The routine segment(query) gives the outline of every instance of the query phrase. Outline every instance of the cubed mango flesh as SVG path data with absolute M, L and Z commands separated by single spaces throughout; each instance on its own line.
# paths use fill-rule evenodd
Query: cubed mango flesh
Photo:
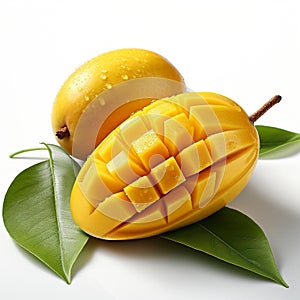
M 136 113 L 110 133 L 86 161 L 75 182 L 71 197 L 71 209 L 74 220 L 83 230 L 94 236 L 105 239 L 132 239 L 148 237 L 194 223 L 214 213 L 228 203 L 243 190 L 250 178 L 258 158 L 259 142 L 257 131 L 242 108 L 233 101 L 221 95 L 212 93 L 186 93 L 153 102 Z

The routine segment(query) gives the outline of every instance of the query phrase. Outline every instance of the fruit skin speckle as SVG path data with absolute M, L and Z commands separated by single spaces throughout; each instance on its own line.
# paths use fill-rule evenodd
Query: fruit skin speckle
M 118 84 L 135 78 L 156 77 L 171 79 L 179 82 L 184 83 L 184 79 L 177 69 L 166 59 L 157 53 L 148 50 L 135 48 L 127 48 L 123 49 L 119 49 L 104 53 L 88 61 L 77 69 L 65 82 L 59 91 L 55 99 L 52 110 L 52 128 L 55 135 L 62 127 L 68 128 L 68 134 L 63 138 L 57 140 L 62 147 L 72 155 L 72 150 L 73 136 L 79 119 L 86 107 L 96 96 Z M 136 110 L 132 105 L 126 117 Z M 110 132 L 105 132 L 105 128 L 101 128 L 104 132 L 103 137 Z M 141 106 L 136 102 L 138 110 Z M 118 122 L 116 123 L 121 123 L 123 119 Z

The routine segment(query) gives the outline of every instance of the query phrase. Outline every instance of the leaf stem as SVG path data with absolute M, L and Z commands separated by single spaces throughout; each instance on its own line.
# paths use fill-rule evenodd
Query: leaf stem
M 282 98 L 280 95 L 276 95 L 273 97 L 268 101 L 259 109 L 253 114 L 250 116 L 249 117 L 250 123 L 251 121 L 254 125 L 254 121 L 255 122 L 264 114 L 272 107 L 276 104 L 280 102 Z
M 48 149 L 45 148 L 40 147 L 36 148 L 24 149 L 13 153 L 8 156 L 11 158 L 13 158 L 18 155 L 24 153 L 33 151 L 46 150 Z

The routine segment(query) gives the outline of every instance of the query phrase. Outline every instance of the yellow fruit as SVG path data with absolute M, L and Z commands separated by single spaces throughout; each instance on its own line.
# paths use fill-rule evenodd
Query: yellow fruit
M 141 49 L 119 49 L 102 54 L 90 60 L 77 69 L 65 82 L 58 93 L 54 102 L 52 113 L 52 127 L 60 145 L 72 155 L 84 160 L 95 148 L 103 138 L 134 112 L 149 104 L 154 99 L 171 96 L 185 91 L 185 84 L 182 76 L 170 62 L 160 55 L 150 51 Z
M 257 131 L 242 108 L 230 99 L 214 93 L 184 93 L 179 95 L 155 101 L 130 117 L 104 139 L 84 164 L 75 182 L 71 196 L 71 209 L 74 220 L 84 231 L 93 236 L 105 239 L 134 239 L 152 236 L 190 224 L 210 215 L 224 206 L 241 192 L 252 175 L 258 156 L 259 142 Z

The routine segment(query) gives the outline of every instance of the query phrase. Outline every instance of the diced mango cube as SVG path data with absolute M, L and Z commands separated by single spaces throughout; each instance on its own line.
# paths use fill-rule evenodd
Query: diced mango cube
M 114 194 L 107 198 L 101 203 L 98 206 L 87 218 L 87 223 L 92 230 L 97 234 L 101 234 L 103 236 L 111 231 L 125 221 L 133 216 L 136 212 L 136 211 L 124 193 L 125 192 L 119 192 L 121 193 Z
M 108 162 L 114 157 L 118 154 L 123 151 L 127 152 L 130 148 L 126 145 L 121 136 L 117 130 L 115 130 L 109 135 L 107 137 L 98 147 L 94 152 L 94 154 L 95 158 L 99 158 L 103 160 L 104 162 Z
M 148 131 L 139 138 L 132 143 L 132 148 L 141 161 L 144 168 L 148 171 L 168 157 L 170 156 L 168 150 L 164 144 L 153 130 Z
M 167 217 L 168 223 L 172 222 L 179 218 L 180 218 L 189 212 L 193 209 L 191 200 L 191 196 L 188 190 L 182 185 L 180 185 L 180 186 L 170 192 L 162 198 L 165 203 L 166 208 L 167 212 Z
M 236 129 L 240 129 L 242 125 L 250 121 L 245 118 L 245 114 L 242 114 L 240 110 L 231 108 L 233 107 L 217 105 L 200 105 L 191 107 L 190 114 L 190 119 L 195 127 L 195 132 L 197 132 L 197 137 L 203 139 L 208 136 L 224 131 Z
M 84 165 L 78 177 L 78 184 L 80 189 L 82 193 L 92 206 L 96 208 L 100 202 L 101 202 L 107 197 L 113 194 L 113 193 L 107 185 L 102 179 L 97 170 L 94 159 L 89 159 Z
M 177 106 L 168 99 L 170 98 L 166 98 L 164 99 L 158 100 L 145 107 L 144 107 L 142 111 L 144 112 L 145 116 L 151 114 L 162 114 L 170 116 L 175 116 L 178 112 Z
M 161 100 L 157 100 L 153 99 L 151 103 L 148 105 L 142 108 L 142 109 L 143 114 L 145 114 L 150 110 L 154 109 L 155 107 L 160 105 L 161 104 Z
M 162 219 L 163 223 L 166 223 L 166 218 L 165 220 L 166 214 L 164 205 L 161 200 L 156 202 L 151 206 L 147 208 L 143 211 L 139 213 L 138 213 L 129 221 L 132 223 L 137 223 L 135 224 L 142 223 L 150 223 L 158 221 L 160 222 Z
M 255 136 L 252 136 L 250 131 L 246 129 L 238 129 L 234 130 L 231 130 L 215 134 L 210 136 L 205 140 L 214 162 L 228 157 L 243 150 L 248 147 L 255 144 Z
M 96 159 L 95 164 L 97 170 L 98 176 L 108 190 L 110 190 L 112 194 L 118 192 L 122 191 L 123 189 L 127 184 L 126 182 L 125 182 L 121 179 L 116 174 L 112 173 L 109 172 L 107 168 L 107 164 L 101 161 L 97 160 Z M 104 199 L 100 200 L 103 201 Z
M 156 185 L 157 183 L 158 188 L 162 194 L 167 194 L 168 192 L 176 187 L 185 181 L 185 178 L 181 171 L 179 166 L 176 161 L 174 157 L 170 157 L 170 158 L 166 160 L 151 170 L 150 177 L 151 175 L 152 180 Z
M 130 118 L 123 122 L 120 126 L 120 134 L 127 145 L 130 147 L 131 143 L 148 131 L 148 129 L 143 121 L 142 117 L 140 116 L 136 116 L 131 118 Z
M 163 202 L 162 201 L 158 201 L 140 213 L 135 214 L 132 218 L 128 220 L 118 227 L 119 230 L 113 231 L 109 234 L 110 238 L 117 239 L 126 239 L 128 235 L 135 237 L 138 237 L 141 233 L 148 232 L 150 236 L 155 235 L 156 231 L 157 232 L 167 224 L 166 215 Z
M 166 100 L 158 100 L 160 101 L 156 101 L 157 105 L 153 107 L 150 106 L 143 109 L 145 113 L 145 117 L 147 118 L 147 122 L 155 132 L 157 134 L 162 137 L 164 133 L 164 122 L 169 119 L 177 115 L 178 113 L 178 107 L 171 102 Z
M 200 173 L 199 175 L 197 174 L 188 178 L 184 185 L 191 194 L 192 201 L 194 209 L 195 208 L 201 208 L 208 204 L 216 193 L 216 178 L 217 180 L 216 172 L 214 172 L 209 169 Z
M 178 95 L 169 98 L 170 101 L 175 101 L 176 105 L 181 108 L 179 109 L 182 111 L 189 117 L 190 109 L 193 106 L 204 105 L 208 105 L 207 101 L 198 93 L 191 92 L 186 94 Z
M 116 177 L 127 184 L 131 183 L 139 177 L 145 175 L 145 170 L 139 166 L 136 162 L 128 157 L 128 153 L 126 153 L 123 151 L 117 155 L 110 161 L 107 164 L 107 168 L 110 173 L 113 177 Z
M 184 113 L 182 113 L 177 115 L 172 118 L 168 119 L 164 122 L 164 143 L 167 147 L 169 151 L 170 155 L 174 156 L 178 154 L 182 150 L 193 143 L 194 128 L 189 120 Z
M 77 224 L 78 222 L 84 224 L 81 227 L 85 232 L 92 236 L 99 236 L 103 237 L 107 232 L 111 230 L 111 228 L 118 226 L 119 222 L 106 216 L 96 209 L 97 206 L 91 205 L 89 200 L 85 196 L 82 192 L 82 190 L 79 185 L 74 185 L 73 189 L 72 194 L 77 196 L 71 198 L 71 202 L 70 204 L 72 212 L 72 217 Z M 75 206 L 78 210 L 74 211 Z
M 191 122 L 195 128 L 195 140 L 197 141 L 203 139 L 212 134 L 223 131 L 222 130 L 222 128 L 216 114 L 214 112 L 211 106 L 205 105 L 200 105 L 196 106 L 192 106 L 190 110 L 190 114 L 189 118 Z
M 114 194 L 107 198 L 101 203 L 98 205 L 97 210 L 108 217 L 118 222 L 119 223 L 123 222 L 133 216 L 136 212 L 136 211 L 134 207 L 124 192 L 120 192 L 115 194 Z
M 180 166 L 181 169 L 185 177 L 188 177 L 198 173 L 212 164 L 212 160 L 210 154 L 204 141 L 205 140 L 200 140 L 181 151 L 176 157 L 176 160 Z
M 127 196 L 133 204 L 138 212 L 140 212 L 157 200 L 160 199 L 160 195 L 151 181 L 149 177 L 150 176 L 143 176 L 124 188 L 124 191 Z

